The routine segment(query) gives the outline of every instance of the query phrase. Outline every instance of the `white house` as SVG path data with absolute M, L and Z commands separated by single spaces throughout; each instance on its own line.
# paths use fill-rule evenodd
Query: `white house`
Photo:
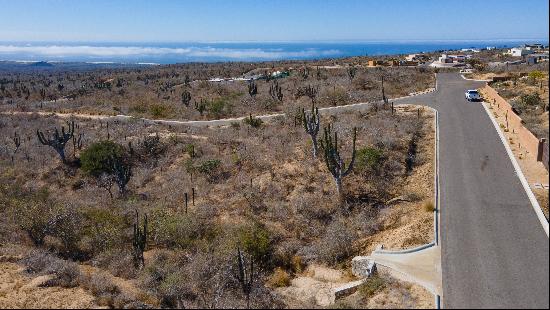
M 534 53 L 534 51 L 529 49 L 518 47 L 516 48 L 514 48 L 510 49 L 509 54 L 512 56 L 516 57 L 520 57 L 528 55 Z

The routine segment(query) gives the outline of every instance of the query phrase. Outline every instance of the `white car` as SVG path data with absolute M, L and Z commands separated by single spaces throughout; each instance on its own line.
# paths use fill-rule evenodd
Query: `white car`
M 465 92 L 465 96 L 468 101 L 477 101 L 481 100 L 481 97 L 478 91 L 476 90 L 468 90 Z

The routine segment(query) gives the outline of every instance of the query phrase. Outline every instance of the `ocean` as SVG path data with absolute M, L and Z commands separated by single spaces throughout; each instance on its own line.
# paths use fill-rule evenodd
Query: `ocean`
M 14 42 L 0 42 L 0 61 L 34 62 L 38 61 L 61 62 L 113 63 L 146 64 L 169 64 L 191 62 L 205 62 L 238 61 L 250 62 L 276 60 L 295 60 L 336 58 L 354 56 L 363 56 L 404 54 L 468 48 L 503 47 L 512 47 L 527 43 L 542 43 L 547 45 L 549 41 L 525 40 L 500 40 L 452 41 L 411 41 L 319 42 L 198 42 L 176 43 L 117 43 L 109 42 L 95 43 L 75 42 L 34 42 L 30 43 Z

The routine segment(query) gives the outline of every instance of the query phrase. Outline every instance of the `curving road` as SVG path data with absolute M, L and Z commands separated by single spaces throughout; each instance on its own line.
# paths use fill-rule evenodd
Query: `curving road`
M 438 74 L 438 88 L 435 93 L 399 100 L 398 103 L 425 104 L 438 110 L 440 118 L 441 245 L 442 249 L 443 307 L 449 308 L 549 308 L 549 241 L 506 152 L 505 148 L 481 103 L 469 103 L 464 98 L 465 90 L 482 86 L 483 82 L 468 81 L 453 73 Z

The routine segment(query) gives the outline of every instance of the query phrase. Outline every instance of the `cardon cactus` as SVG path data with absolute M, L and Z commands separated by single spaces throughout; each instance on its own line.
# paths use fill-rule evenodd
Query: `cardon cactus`
M 37 129 L 37 135 L 39 140 L 43 145 L 47 145 L 53 147 L 59 155 L 63 163 L 66 163 L 65 150 L 65 146 L 68 141 L 73 137 L 74 131 L 74 121 L 68 124 L 68 129 L 67 133 L 64 126 L 61 127 L 61 135 L 56 127 L 54 133 L 50 138 L 46 138 L 43 132 Z
M 304 108 L 301 115 L 303 125 L 306 132 L 310 135 L 313 147 L 313 157 L 316 158 L 317 156 L 318 150 L 317 135 L 319 131 L 320 125 L 320 120 L 318 107 L 317 109 L 313 103 L 312 105 L 311 114 L 306 114 Z
M 144 215 L 144 219 L 143 228 L 139 227 L 139 214 L 136 209 L 136 223 L 134 223 L 133 232 L 133 252 L 134 264 L 135 268 L 141 269 L 144 265 L 144 258 L 143 254 L 146 248 L 147 240 L 147 214 Z
M 353 139 L 353 148 L 351 161 L 347 167 L 340 155 L 338 147 L 338 137 L 336 131 L 334 134 L 334 138 L 332 138 L 332 128 L 330 125 L 324 129 L 324 137 L 321 141 L 321 145 L 324 151 L 324 157 L 326 165 L 335 182 L 339 197 L 342 193 L 342 179 L 352 171 L 354 165 L 356 154 L 356 128 L 354 128 Z

